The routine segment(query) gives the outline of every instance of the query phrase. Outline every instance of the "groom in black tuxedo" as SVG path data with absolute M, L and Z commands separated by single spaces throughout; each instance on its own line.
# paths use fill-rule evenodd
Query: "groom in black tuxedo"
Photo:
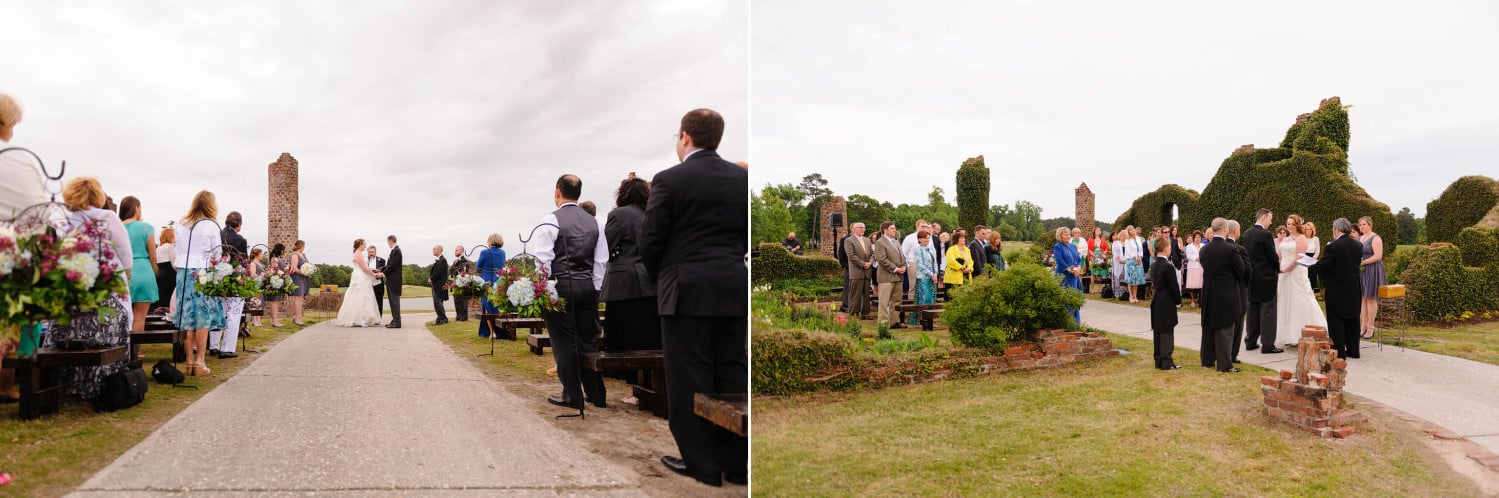
M 1261 351 L 1265 354 L 1281 353 L 1285 350 L 1276 347 L 1277 328 L 1277 285 L 1280 272 L 1280 264 L 1272 233 L 1265 228 L 1271 223 L 1273 215 L 1269 209 L 1260 208 L 1256 215 L 1256 224 L 1244 233 L 1240 242 L 1247 252 L 1251 265 L 1251 278 L 1249 292 L 1249 305 L 1244 343 L 1247 350 L 1252 350 L 1263 345 Z
M 376 248 L 371 244 L 368 248 L 368 266 L 373 271 L 383 271 L 387 260 L 378 257 Z M 373 287 L 379 313 L 383 317 L 385 289 L 384 278 L 375 280 Z
M 1359 269 L 1363 256 L 1361 243 L 1349 235 L 1353 227 L 1346 218 L 1338 218 L 1333 223 L 1335 240 L 1328 245 L 1321 259 L 1311 269 L 1322 278 L 1325 298 L 1329 334 L 1339 358 L 1359 358 L 1359 327 L 1361 290 L 1359 278 Z
M 401 328 L 400 301 L 403 279 L 402 257 L 400 249 L 397 245 L 396 235 L 388 235 L 387 242 L 392 251 L 388 254 L 387 263 L 382 268 L 382 272 L 388 285 L 387 294 L 392 312 L 392 321 L 385 327 L 390 328 Z

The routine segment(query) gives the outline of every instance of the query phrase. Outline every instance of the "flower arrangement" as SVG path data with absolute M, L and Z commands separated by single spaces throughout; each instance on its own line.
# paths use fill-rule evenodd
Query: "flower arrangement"
M 22 326 L 50 320 L 59 325 L 69 325 L 72 316 L 98 311 L 105 314 L 112 311 L 99 305 L 113 295 L 127 292 L 124 268 L 115 263 L 115 250 L 102 221 L 92 220 L 62 234 L 54 227 L 45 225 L 33 231 L 18 232 L 9 227 L 0 226 L 0 330 L 13 331 Z
M 471 274 L 465 272 L 460 274 L 449 282 L 446 286 L 449 291 L 457 296 L 479 296 L 485 294 L 485 283 L 480 276 Z
M 298 273 L 306 276 L 310 276 L 316 273 L 316 269 L 314 265 L 309 262 L 308 263 L 304 263 L 297 269 Z
M 545 313 L 562 310 L 565 303 L 558 295 L 555 286 L 555 282 L 549 281 L 547 271 L 536 267 L 533 259 L 523 258 L 515 258 L 506 263 L 506 267 L 498 273 L 498 278 L 486 288 L 485 295 L 491 304 L 495 306 L 499 311 L 516 313 L 520 317 L 538 317 Z
M 1088 263 L 1092 274 L 1096 276 L 1103 276 L 1108 274 L 1113 265 L 1113 257 L 1111 252 L 1107 251 L 1095 251 L 1089 258 Z
M 227 257 L 214 260 L 210 267 L 192 271 L 198 291 L 207 296 L 252 298 L 260 295 L 262 284 L 260 279 L 250 277 L 247 268 L 238 261 Z
M 268 296 L 285 295 L 289 295 L 295 291 L 298 287 L 293 281 L 290 274 L 283 270 L 273 268 L 262 274 L 262 294 Z

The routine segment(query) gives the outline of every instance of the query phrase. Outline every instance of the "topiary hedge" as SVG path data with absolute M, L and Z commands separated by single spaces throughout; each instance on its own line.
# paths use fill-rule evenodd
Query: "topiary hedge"
M 1425 321 L 1454 318 L 1466 311 L 1484 311 L 1499 308 L 1499 286 L 1490 285 L 1499 265 L 1486 269 L 1466 267 L 1462 264 L 1462 250 L 1458 246 L 1441 244 L 1419 248 L 1398 280 L 1407 287 L 1407 309 L 1417 321 Z
M 972 284 L 953 290 L 940 318 L 949 327 L 952 339 L 960 345 L 993 350 L 1003 349 L 1010 342 L 1025 338 L 1038 329 L 1064 328 L 1075 330 L 1078 324 L 1073 321 L 1068 309 L 1082 306 L 1084 298 L 1080 292 L 1062 287 L 1052 271 L 1033 262 L 1023 261 L 1013 265 L 1007 270 L 976 279 Z
M 974 226 L 985 224 L 989 217 L 990 170 L 985 166 L 984 159 L 981 155 L 965 160 L 959 167 L 956 174 L 956 197 L 958 213 L 958 225 L 971 230 Z
M 1479 222 L 1488 213 L 1499 208 L 1499 181 L 1483 176 L 1464 176 L 1450 184 L 1438 198 L 1428 203 L 1426 217 L 1426 237 L 1429 242 L 1455 242 L 1459 234 L 1462 230 Z
M 753 259 L 751 263 L 752 282 L 759 283 L 796 279 L 836 279 L 841 281 L 841 268 L 836 259 L 822 256 L 795 256 L 778 243 L 761 243 L 759 247 L 759 256 Z
M 1175 204 L 1178 208 L 1178 216 L 1183 220 L 1188 219 L 1188 214 L 1195 211 L 1200 197 L 1198 192 L 1173 184 L 1168 184 L 1135 200 L 1131 207 L 1117 218 L 1112 226 L 1117 230 L 1127 226 L 1146 227 L 1147 231 L 1150 227 L 1171 224 L 1171 214 L 1166 207 Z
M 858 385 L 865 381 L 852 343 L 842 336 L 826 332 L 795 330 L 757 330 L 752 337 L 752 390 L 757 395 L 783 395 L 820 389 L 847 389 Z
M 1499 228 L 1473 226 L 1461 229 L 1454 243 L 1461 248 L 1463 256 L 1463 263 L 1468 266 L 1480 267 L 1499 263 Z
M 1259 207 L 1274 211 L 1277 224 L 1283 223 L 1285 216 L 1294 213 L 1318 225 L 1325 240 L 1331 237 L 1331 221 L 1342 216 L 1352 222 L 1363 216 L 1371 216 L 1376 232 L 1383 233 L 1384 253 L 1393 254 L 1398 241 L 1395 216 L 1388 206 L 1375 200 L 1347 174 L 1348 117 L 1338 98 L 1334 97 L 1324 101 L 1305 121 L 1291 126 L 1283 145 L 1289 143 L 1290 148 L 1283 148 L 1237 150 L 1224 161 L 1211 181 L 1198 198 L 1195 208 L 1183 212 L 1181 225 L 1194 228 L 1207 226 L 1215 216 L 1238 220 L 1247 229 Z

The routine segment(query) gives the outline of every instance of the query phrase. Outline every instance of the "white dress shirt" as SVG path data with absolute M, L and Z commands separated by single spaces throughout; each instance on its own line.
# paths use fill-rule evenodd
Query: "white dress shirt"
M 526 244 L 528 248 L 535 247 L 534 252 L 529 251 L 536 259 L 539 267 L 551 272 L 551 265 L 556 256 L 553 251 L 558 230 L 558 221 L 555 214 L 549 213 L 542 220 L 542 224 L 551 224 L 541 226 L 537 229 L 535 238 Z M 593 217 L 598 227 L 598 239 L 594 251 L 594 260 L 592 280 L 596 291 L 601 289 L 604 278 L 607 272 L 607 266 L 609 259 L 609 252 L 605 232 L 604 222 L 595 217 Z M 571 205 L 576 205 L 576 201 L 562 204 L 559 208 Z
M 901 252 L 908 266 L 916 266 L 916 251 L 919 246 L 916 232 L 912 232 L 906 236 L 900 244 Z
M 49 198 L 45 188 L 44 178 L 31 155 L 17 150 L 0 154 L 0 219 L 9 219 L 14 217 L 26 208 L 36 204 L 48 202 Z M 8 142 L 0 141 L 0 150 L 11 146 Z
M 210 220 L 199 220 L 195 226 L 185 220 L 179 221 L 176 231 L 180 234 L 174 250 L 175 254 L 173 264 L 175 268 L 187 268 L 191 269 L 206 268 L 216 252 L 217 247 L 222 244 L 221 233 L 218 225 Z M 190 244 L 191 254 L 188 253 Z

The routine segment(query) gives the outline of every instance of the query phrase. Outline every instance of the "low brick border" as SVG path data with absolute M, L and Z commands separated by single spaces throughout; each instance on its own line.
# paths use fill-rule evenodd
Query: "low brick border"
M 1298 345 L 1296 371 L 1282 370 L 1278 376 L 1261 376 L 1261 387 L 1264 398 L 1263 414 L 1325 438 L 1347 438 L 1356 431 L 1355 424 L 1367 422 L 1365 415 L 1346 407 L 1342 389 L 1345 385 L 1347 361 L 1337 357 L 1325 327 L 1308 326 L 1303 329 Z
M 1024 342 L 1009 347 L 1000 355 L 967 356 L 942 360 L 928 367 L 911 361 L 895 367 L 877 367 L 872 370 L 869 380 L 870 384 L 878 387 L 924 383 L 956 378 L 964 378 L 997 373 L 1059 367 L 1084 360 L 1119 356 L 1119 352 L 1108 338 L 1101 334 L 1088 332 L 1069 332 L 1059 329 L 1039 330 L 1035 335 L 1035 342 Z

